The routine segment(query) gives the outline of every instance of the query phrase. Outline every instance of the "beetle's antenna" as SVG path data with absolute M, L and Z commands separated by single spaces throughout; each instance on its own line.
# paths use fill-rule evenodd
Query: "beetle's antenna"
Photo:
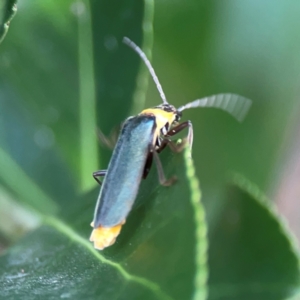
M 248 99 L 238 95 L 234 94 L 218 94 L 214 95 L 193 101 L 178 108 L 178 111 L 181 112 L 186 109 L 200 107 L 208 107 L 219 108 L 227 112 L 235 118 L 240 122 L 242 122 L 251 107 L 252 101 Z
M 159 92 L 161 98 L 164 104 L 168 104 L 168 102 L 164 93 L 162 87 L 154 70 L 150 62 L 143 51 L 132 41 L 129 38 L 125 37 L 123 39 L 123 43 L 125 44 L 134 50 L 142 59 L 146 65 L 154 81 Z

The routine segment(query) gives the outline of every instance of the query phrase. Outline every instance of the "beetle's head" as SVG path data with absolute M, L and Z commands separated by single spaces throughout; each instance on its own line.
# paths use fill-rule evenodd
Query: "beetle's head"
M 182 116 L 182 112 L 177 110 L 174 105 L 168 104 L 161 104 L 157 106 L 155 106 L 155 108 L 160 109 L 164 111 L 173 113 L 175 115 L 174 120 L 175 122 L 179 122 L 179 120 L 180 120 Z

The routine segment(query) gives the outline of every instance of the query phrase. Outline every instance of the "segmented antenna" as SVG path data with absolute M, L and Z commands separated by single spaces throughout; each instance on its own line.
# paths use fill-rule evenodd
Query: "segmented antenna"
M 235 118 L 240 122 L 242 122 L 250 108 L 252 103 L 252 101 L 248 99 L 238 95 L 234 94 L 218 94 L 199 99 L 184 105 L 178 108 L 180 112 L 186 109 L 200 107 L 207 107 L 218 108 L 223 110 L 227 112 Z
M 168 104 L 168 102 L 164 93 L 162 87 L 154 70 L 150 62 L 143 51 L 132 41 L 129 38 L 125 37 L 123 39 L 123 43 L 125 44 L 134 50 L 142 59 L 146 65 L 154 81 L 159 92 L 161 98 L 164 104 Z

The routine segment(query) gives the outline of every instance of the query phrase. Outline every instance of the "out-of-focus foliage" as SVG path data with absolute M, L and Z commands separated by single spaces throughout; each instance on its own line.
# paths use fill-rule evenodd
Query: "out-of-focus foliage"
M 299 111 L 298 86 L 300 71 L 299 2 L 246 0 L 210 1 L 158 1 L 154 4 L 151 0 L 101 1 L 35 1 L 23 0 L 18 3 L 18 14 L 0 48 L 0 248 L 6 248 L 0 258 L 0 295 L 6 299 L 72 298 L 161 299 L 233 299 L 285 299 L 299 292 L 299 261 L 296 246 L 286 226 L 277 216 L 271 204 L 258 189 L 277 199 L 278 189 L 286 171 L 285 156 L 291 151 L 290 134 L 297 131 Z M 252 110 L 241 125 L 222 111 L 211 109 L 197 109 L 184 112 L 183 119 L 192 119 L 194 130 L 193 158 L 201 189 L 201 199 L 191 160 L 181 154 L 172 154 L 168 149 L 161 157 L 168 177 L 176 173 L 179 182 L 169 188 L 159 187 L 155 166 L 142 186 L 136 205 L 129 217 L 115 245 L 100 253 L 94 250 L 88 240 L 93 212 L 98 190 L 91 174 L 94 170 L 106 168 L 111 152 L 100 147 L 97 138 L 97 127 L 107 135 L 133 112 L 138 113 L 142 107 L 157 105 L 161 101 L 152 81 L 147 92 L 147 74 L 137 55 L 121 43 L 124 35 L 141 45 L 150 58 L 153 40 L 153 64 L 169 101 L 177 107 L 192 100 L 212 94 L 230 92 L 240 94 L 253 100 Z M 11 19 L 7 13 L 14 2 L 8 0 L 0 8 L 0 27 Z M 244 175 L 228 176 L 230 170 Z M 26 236 L 22 234 L 34 227 L 38 227 Z M 282 196 L 281 205 L 291 200 Z M 297 201 L 292 209 L 300 211 Z M 300 145 L 294 137 L 293 147 Z
M 10 22 L 15 14 L 17 9 L 16 2 L 16 0 L 9 0 L 5 1 L 3 0 L 0 4 L 0 43 L 4 38 L 8 30 L 10 23 Z

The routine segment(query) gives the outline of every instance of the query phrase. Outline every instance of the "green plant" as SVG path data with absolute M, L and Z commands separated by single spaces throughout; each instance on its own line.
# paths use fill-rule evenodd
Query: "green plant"
M 297 116 L 297 100 L 282 103 L 282 98 L 294 99 L 299 60 L 298 56 L 300 44 L 295 38 L 297 31 L 299 4 L 288 5 L 281 3 L 231 0 L 226 2 L 157 2 L 155 10 L 153 1 L 62 1 L 23 1 L 9 33 L 0 46 L 0 243 L 3 249 L 0 259 L 0 296 L 6 299 L 55 299 L 60 298 L 91 299 L 286 299 L 299 294 L 299 259 L 294 240 L 269 201 L 259 190 L 267 191 L 275 176 L 279 157 L 278 149 L 293 124 L 291 116 Z M 152 82 L 147 92 L 147 72 L 137 55 L 120 43 L 125 34 L 141 46 L 150 58 L 155 36 L 154 66 L 170 102 L 176 106 L 206 95 L 222 92 L 236 92 L 254 100 L 253 107 L 245 123 L 239 124 L 222 112 L 198 109 L 184 114 L 193 122 L 195 134 L 193 161 L 187 158 L 188 150 L 177 155 L 167 149 L 161 156 L 166 174 L 170 176 L 176 174 L 179 182 L 168 188 L 159 186 L 155 166 L 141 187 L 137 201 L 115 245 L 101 252 L 94 250 L 88 239 L 91 231 L 90 225 L 99 188 L 90 173 L 106 166 L 111 153 L 97 144 L 97 127 L 107 134 L 128 116 L 161 102 Z M 0 21 L 4 25 L 9 19 L 1 6 Z M 279 11 L 284 14 L 275 19 L 274 14 Z M 197 177 L 200 178 L 201 196 Z

